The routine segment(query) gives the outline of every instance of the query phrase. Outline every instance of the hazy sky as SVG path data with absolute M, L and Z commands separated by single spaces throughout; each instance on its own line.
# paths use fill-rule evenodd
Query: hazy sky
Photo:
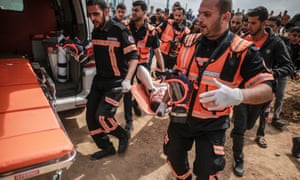
M 248 9 L 256 7 L 261 5 L 266 7 L 269 11 L 273 10 L 275 15 L 279 14 L 279 12 L 284 12 L 284 10 L 288 10 L 288 14 L 289 14 L 292 16 L 296 14 L 296 13 L 300 13 L 300 0 L 233 0 L 233 5 L 234 9 L 240 8 L 241 9 L 245 9 L 246 12 Z
M 233 0 L 233 9 L 241 8 L 240 9 L 240 10 L 244 9 L 246 11 L 249 9 L 259 6 L 265 6 L 269 11 L 272 10 L 274 11 L 274 15 L 278 15 L 280 11 L 288 10 L 288 13 L 292 16 L 296 14 L 296 13 L 300 13 L 300 0 Z M 176 1 L 182 2 L 181 3 L 183 7 L 192 8 L 195 15 L 198 10 L 201 0 L 170 0 L 170 7 Z M 150 3 L 150 5 L 154 5 L 155 8 L 159 7 L 161 8 L 165 8 L 166 6 L 166 0 L 145 0 L 145 1 Z M 131 9 L 131 6 L 132 0 L 124 0 L 125 3 L 128 7 L 128 9 Z M 121 2 L 121 0 L 118 1 Z

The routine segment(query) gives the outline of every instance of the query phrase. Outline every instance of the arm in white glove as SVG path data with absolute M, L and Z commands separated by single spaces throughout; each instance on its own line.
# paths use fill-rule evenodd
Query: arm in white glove
M 214 78 L 214 80 L 215 84 L 220 88 L 215 90 L 214 90 L 203 93 L 200 94 L 200 103 L 202 103 L 204 107 L 208 108 L 208 110 L 218 110 L 218 109 L 240 104 L 243 100 L 243 94 L 241 90 L 242 89 L 236 88 L 233 89 L 221 83 Z
M 122 92 L 124 92 L 125 93 L 130 91 L 131 87 L 131 80 L 125 79 L 124 79 L 121 84 L 122 86 Z

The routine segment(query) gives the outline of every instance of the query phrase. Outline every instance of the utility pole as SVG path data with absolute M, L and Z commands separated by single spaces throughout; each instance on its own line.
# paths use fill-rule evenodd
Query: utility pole
M 113 5 L 112 5 L 114 9 L 116 6 L 116 0 L 113 0 Z
M 169 0 L 167 0 L 166 4 L 166 8 L 169 9 Z

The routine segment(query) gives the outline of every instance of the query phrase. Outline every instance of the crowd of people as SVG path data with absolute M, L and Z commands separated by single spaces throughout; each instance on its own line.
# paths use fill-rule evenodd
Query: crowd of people
M 186 11 L 178 1 L 174 3 L 171 10 L 151 7 L 149 11 L 146 2 L 139 0 L 133 1 L 131 12 L 128 16 L 126 4 L 118 4 L 113 11 L 103 0 L 88 0 L 87 5 L 87 13 L 94 26 L 92 34 L 97 73 L 94 78 L 87 104 L 86 116 L 88 128 L 93 139 L 100 150 L 91 155 L 92 161 L 116 154 L 116 150 L 108 135 L 116 136 L 119 140 L 118 153 L 122 154 L 126 152 L 130 138 L 130 133 L 134 127 L 133 123 L 132 108 L 137 116 L 142 116 L 142 111 L 130 92 L 131 86 L 136 83 L 141 83 L 149 97 L 150 107 L 157 115 L 162 116 L 168 114 L 170 120 L 163 145 L 163 149 L 173 173 L 177 179 L 190 179 L 195 176 L 199 179 L 219 179 L 219 172 L 225 168 L 224 148 L 226 131 L 232 118 L 234 127 L 231 133 L 233 144 L 232 148 L 234 160 L 233 173 L 238 176 L 244 176 L 244 157 L 243 150 L 244 134 L 246 130 L 252 129 L 258 118 L 259 124 L 255 141 L 261 148 L 267 148 L 268 144 L 265 138 L 265 125 L 270 112 L 270 107 L 275 106 L 271 125 L 281 131 L 285 125 L 280 119 L 280 113 L 282 109 L 286 83 L 289 77 L 295 78 L 297 73 L 300 69 L 300 27 L 295 23 L 286 27 L 291 20 L 286 10 L 282 16 L 274 16 L 263 6 L 255 7 L 246 12 L 232 11 L 232 0 L 201 0 L 197 16 L 193 16 L 192 9 Z M 169 84 L 167 92 L 154 86 L 151 74 L 152 59 L 155 55 L 157 77 Z M 122 96 L 124 101 L 124 118 L 127 124 L 123 128 L 114 117 Z M 300 158 L 300 138 L 294 137 L 293 142 L 292 155 Z M 192 169 L 189 164 L 187 152 L 191 150 L 194 143 L 196 151 Z M 120 86 L 122 90 L 117 90 Z

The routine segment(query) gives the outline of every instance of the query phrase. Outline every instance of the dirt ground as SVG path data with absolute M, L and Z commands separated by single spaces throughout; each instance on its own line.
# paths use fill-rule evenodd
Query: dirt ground
M 85 111 L 77 111 L 64 112 L 59 114 L 66 129 L 77 151 L 76 160 L 68 170 L 64 170 L 62 180 L 146 180 L 170 180 L 174 179 L 162 151 L 162 143 L 169 119 L 161 119 L 145 115 L 141 117 L 134 117 L 134 128 L 128 150 L 124 155 L 116 155 L 96 161 L 89 160 L 89 155 L 98 150 L 88 133 L 85 121 Z M 232 171 L 232 152 L 231 150 L 232 142 L 229 136 L 230 128 L 227 132 L 226 151 L 226 159 L 227 161 L 225 169 L 221 174 L 221 179 L 228 180 L 242 179 L 253 180 L 300 180 L 300 160 L 291 156 L 292 137 L 300 135 L 300 81 L 296 82 L 289 80 L 286 93 L 284 105 L 282 112 L 281 117 L 287 124 L 286 128 L 281 132 L 273 128 L 268 121 L 266 129 L 266 139 L 268 143 L 268 149 L 259 148 L 254 141 L 257 125 L 245 134 L 245 145 L 244 149 L 245 157 L 245 176 L 241 178 L 236 177 Z M 123 106 L 118 111 L 116 116 L 124 127 Z M 190 165 L 192 166 L 194 152 L 190 151 Z M 112 137 L 113 142 L 116 148 L 119 142 L 116 138 Z M 43 176 L 35 179 L 49 179 L 49 176 Z

